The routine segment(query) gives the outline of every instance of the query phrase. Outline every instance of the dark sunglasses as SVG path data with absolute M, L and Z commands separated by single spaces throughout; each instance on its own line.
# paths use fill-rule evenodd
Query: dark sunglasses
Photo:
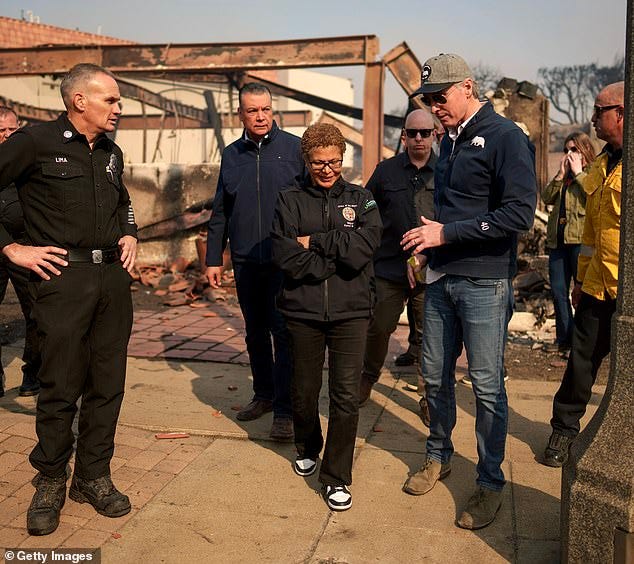
M 578 148 L 575 146 L 568 148 L 564 148 L 564 151 L 566 154 L 570 152 L 578 152 Z
M 442 92 L 425 95 L 424 94 L 421 98 L 422 101 L 426 106 L 431 107 L 432 103 L 437 104 L 447 104 L 447 94 L 453 90 L 457 83 L 455 83 L 447 89 Z
M 404 130 L 408 138 L 414 139 L 419 133 L 422 138 L 427 138 L 431 136 L 433 129 L 416 129 L 406 128 Z
M 436 94 L 424 95 L 421 98 L 422 102 L 427 106 L 430 107 L 434 104 L 447 104 L 447 96 L 443 93 L 434 93 Z
M 619 108 L 623 107 L 619 104 L 614 105 L 600 106 L 594 105 L 593 108 L 593 114 L 597 116 L 598 117 L 603 114 L 603 113 L 613 109 Z

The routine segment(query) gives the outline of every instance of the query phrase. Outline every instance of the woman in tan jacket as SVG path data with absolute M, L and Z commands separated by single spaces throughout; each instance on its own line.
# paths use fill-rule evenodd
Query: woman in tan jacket
M 548 221 L 546 246 L 549 252 L 549 274 L 555 310 L 556 339 L 554 344 L 544 346 L 547 352 L 557 352 L 566 355 L 570 349 L 573 329 L 573 315 L 569 296 L 571 279 L 575 279 L 585 216 L 586 195 L 583 188 L 582 183 L 586 168 L 595 159 L 595 150 L 589 137 L 580 131 L 569 134 L 564 143 L 564 152 L 557 175 L 542 189 L 541 194 L 544 203 L 552 206 Z

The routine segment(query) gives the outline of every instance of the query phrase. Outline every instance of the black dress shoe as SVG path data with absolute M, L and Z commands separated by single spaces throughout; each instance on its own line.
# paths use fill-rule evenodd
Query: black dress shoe
M 569 455 L 569 450 L 574 438 L 569 436 L 564 435 L 556 431 L 553 431 L 549 439 L 548 445 L 545 450 L 542 462 L 544 465 L 552 467 L 562 467 L 567 462 Z
M 264 414 L 272 411 L 272 402 L 267 400 L 263 400 L 253 399 L 247 407 L 237 413 L 236 419 L 242 421 L 249 421 L 258 419 Z
M 113 518 L 122 516 L 130 512 L 131 506 L 128 496 L 125 495 L 118 491 L 112 482 L 110 475 L 91 480 L 85 480 L 74 474 L 69 491 L 69 498 L 79 503 L 90 503 L 99 514 Z
M 24 374 L 22 380 L 22 382 L 19 388 L 18 395 L 24 397 L 33 396 L 38 394 L 40 390 L 40 385 L 38 380 L 36 376 Z
M 417 356 L 408 351 L 396 357 L 395 361 L 395 365 L 400 367 L 411 366 L 419 362 Z
M 28 397 L 38 395 L 40 391 L 40 387 L 38 384 L 36 387 L 32 387 L 28 388 L 26 387 L 20 386 L 18 393 L 19 396 L 24 397 Z
M 27 530 L 30 535 L 38 536 L 47 535 L 55 531 L 59 524 L 61 510 L 64 505 L 66 497 L 66 475 L 53 478 L 40 473 L 36 486 L 36 491 L 27 512 Z

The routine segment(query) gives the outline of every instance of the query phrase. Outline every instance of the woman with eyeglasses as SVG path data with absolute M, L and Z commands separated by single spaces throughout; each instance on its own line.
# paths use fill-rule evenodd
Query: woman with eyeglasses
M 348 486 L 352 483 L 352 465 L 358 418 L 359 390 L 367 328 L 374 302 L 373 255 L 380 242 L 382 227 L 379 211 L 370 192 L 347 182 L 341 177 L 345 141 L 340 131 L 333 125 L 317 123 L 309 127 L 302 137 L 301 148 L 310 176 L 301 183 L 282 191 L 279 196 L 272 231 L 272 260 L 285 274 L 285 283 L 276 305 L 286 318 L 291 340 L 293 367 L 291 387 L 295 441 L 298 455 L 293 467 L 296 474 L 305 477 L 316 472 L 319 455 L 324 445 L 318 406 L 326 349 L 328 353 L 329 420 L 324 452 L 319 473 L 324 498 L 329 508 L 336 511 L 348 510 L 353 502 Z
M 570 349 L 573 330 L 573 314 L 569 296 L 571 279 L 576 279 L 578 255 L 580 251 L 585 215 L 586 195 L 581 182 L 586 168 L 595 159 L 595 150 L 589 137 L 579 130 L 567 136 L 564 143 L 564 151 L 557 174 L 540 192 L 545 204 L 553 206 L 548 219 L 546 244 L 549 254 L 549 275 L 555 310 L 556 339 L 554 343 L 545 345 L 544 350 L 548 352 L 558 352 L 566 357 Z

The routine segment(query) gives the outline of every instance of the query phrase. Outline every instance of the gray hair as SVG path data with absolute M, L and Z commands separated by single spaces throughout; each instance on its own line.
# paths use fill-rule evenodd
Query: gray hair
M 264 94 L 268 94 L 272 100 L 272 95 L 270 89 L 263 84 L 255 82 L 250 82 L 245 84 L 239 89 L 238 98 L 241 105 L 243 95 L 248 94 L 254 94 L 259 95 Z
M 0 118 L 3 118 L 9 115 L 11 115 L 15 116 L 16 120 L 18 120 L 18 116 L 16 112 L 12 109 L 6 106 L 0 106 Z
M 90 63 L 80 63 L 71 68 L 62 80 L 60 87 L 61 95 L 66 108 L 70 109 L 72 105 L 72 97 L 78 86 L 79 85 L 88 81 L 98 74 L 104 74 L 116 80 L 116 77 L 108 70 L 98 65 Z

